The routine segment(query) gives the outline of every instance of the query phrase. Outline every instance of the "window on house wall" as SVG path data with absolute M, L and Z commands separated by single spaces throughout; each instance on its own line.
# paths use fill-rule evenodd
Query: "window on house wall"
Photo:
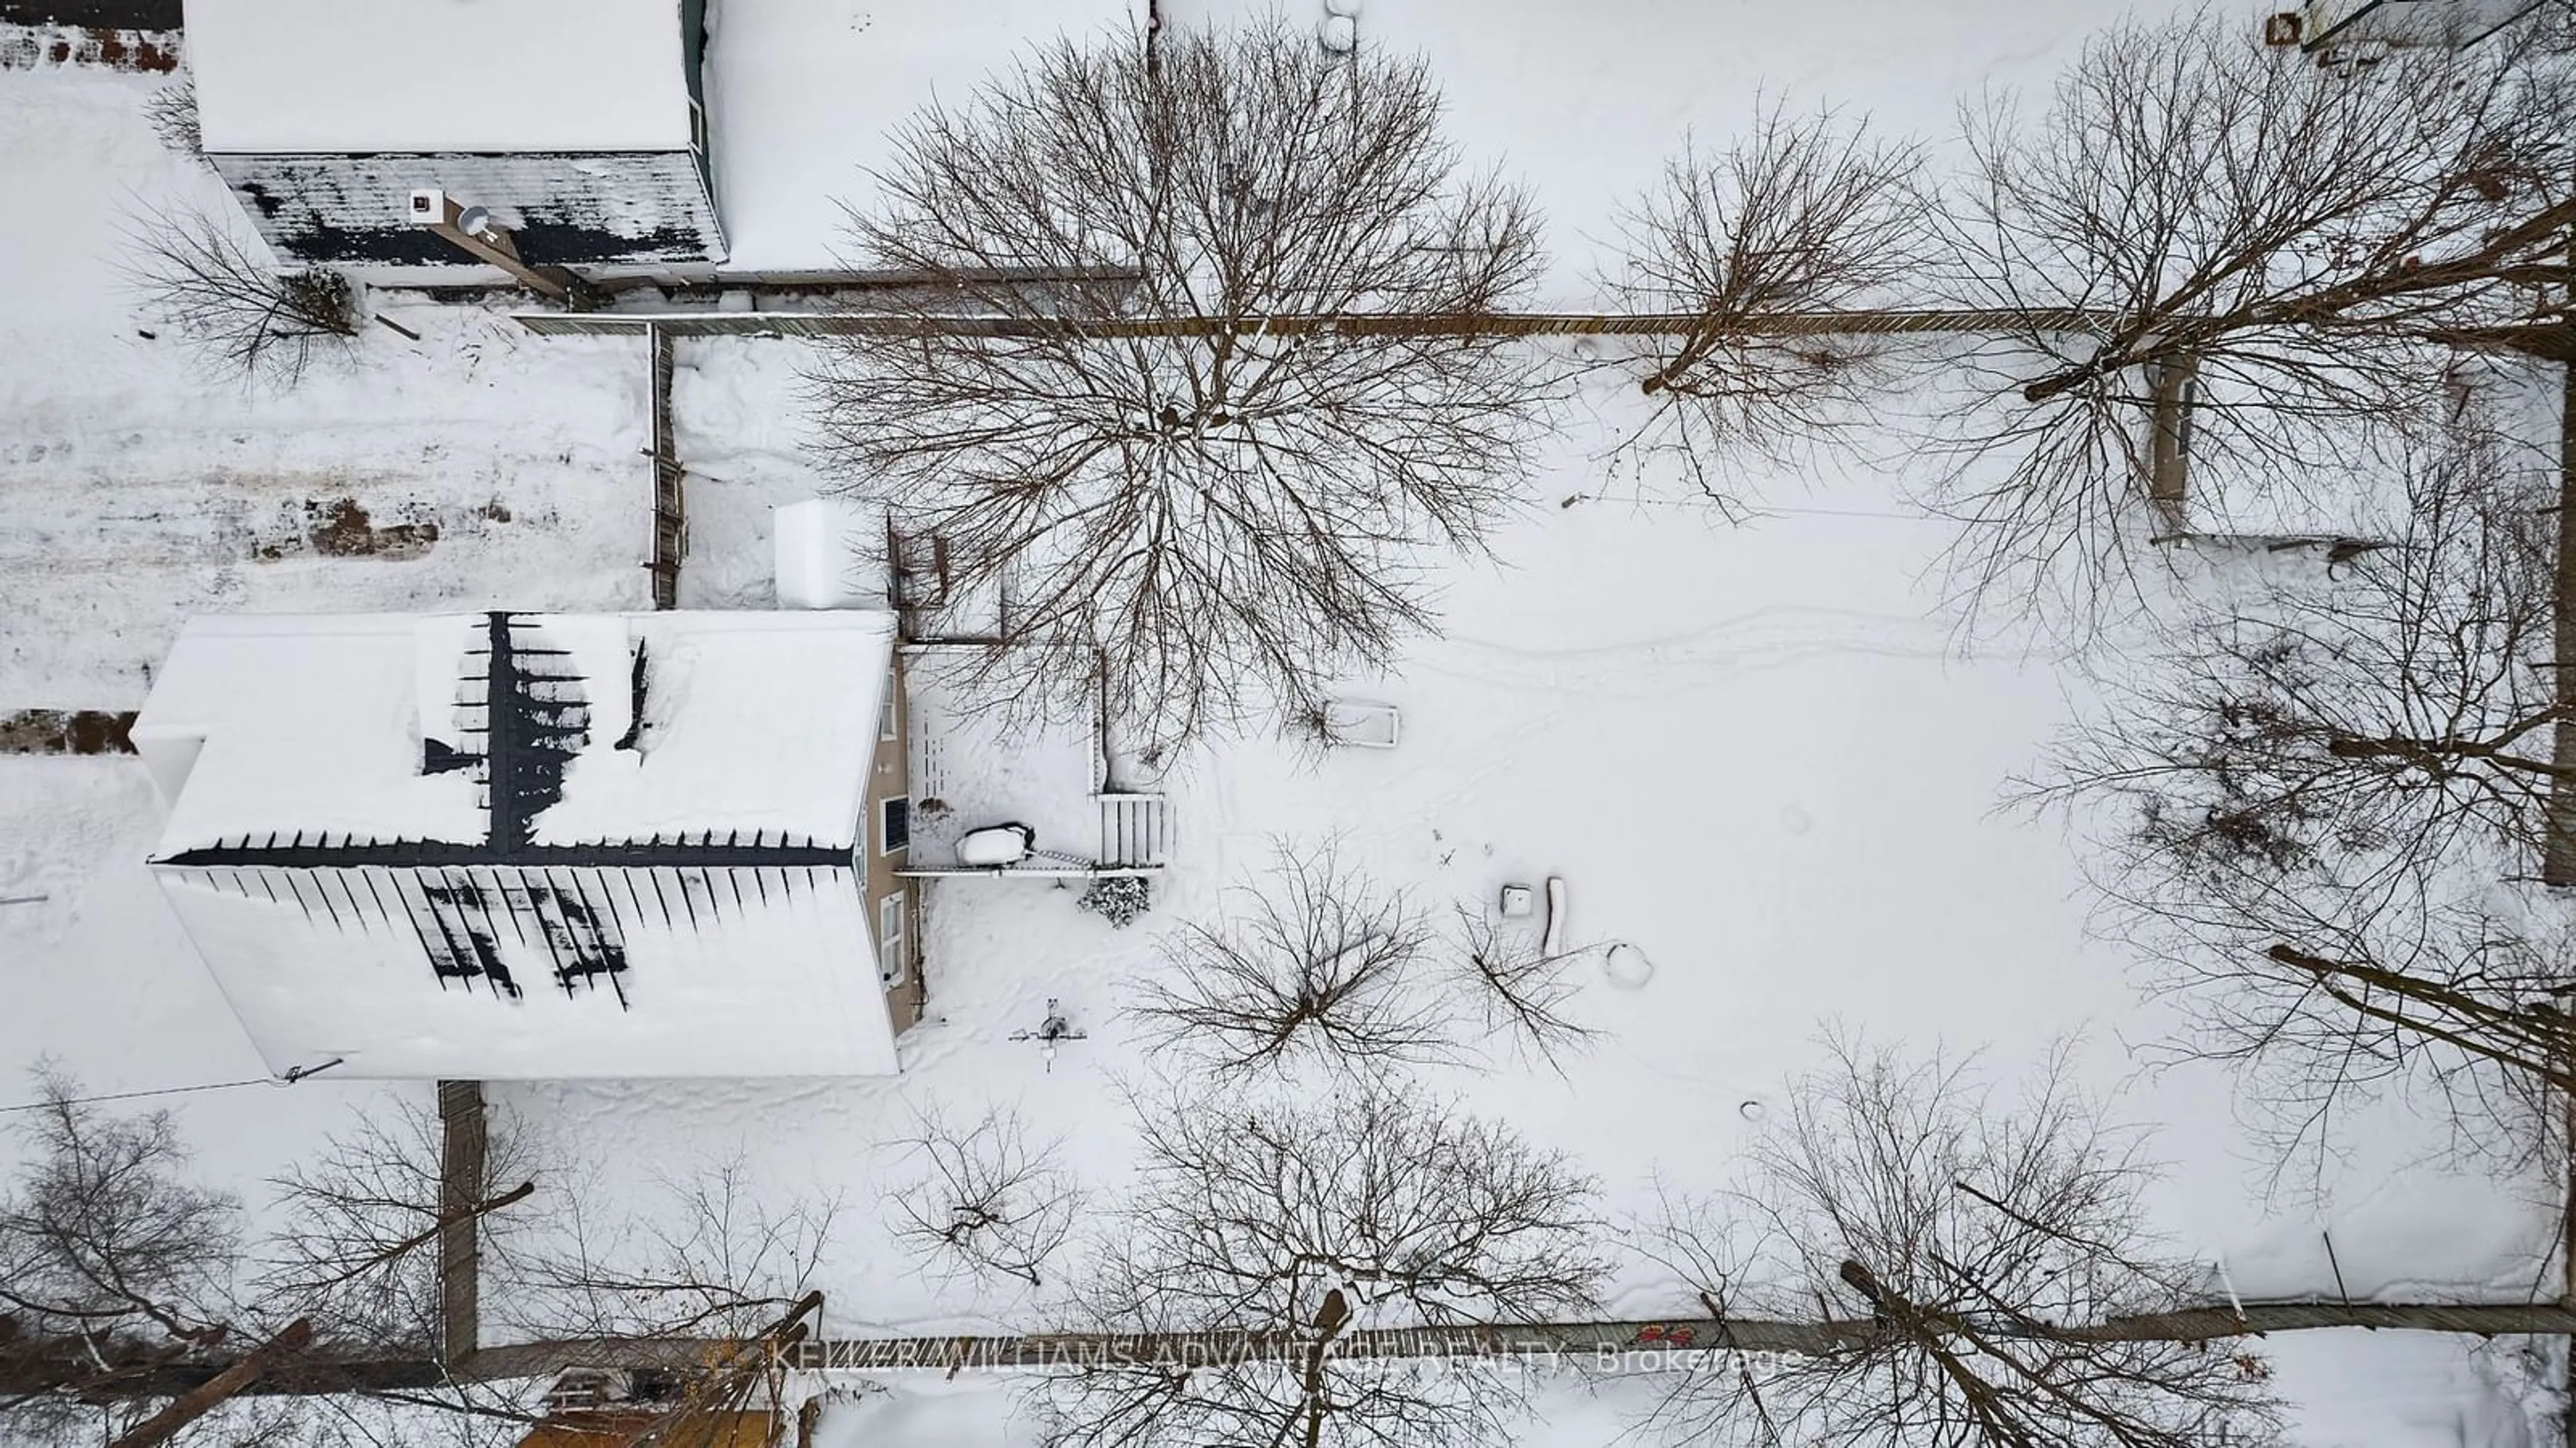
M 902 796 L 891 796 L 880 800 L 880 854 L 891 854 L 905 850 L 908 845 L 909 819 L 909 798 Z
M 881 985 L 890 990 L 904 985 L 908 973 L 906 900 L 901 891 L 881 899 L 878 903 L 878 925 Z
M 885 686 L 880 726 L 880 742 L 895 741 L 899 736 L 900 690 L 898 677 L 890 670 Z

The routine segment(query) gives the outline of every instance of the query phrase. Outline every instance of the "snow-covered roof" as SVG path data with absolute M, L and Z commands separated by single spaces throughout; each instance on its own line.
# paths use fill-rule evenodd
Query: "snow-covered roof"
M 172 809 L 152 862 L 168 897 L 260 1052 L 276 1072 L 341 1057 L 350 1076 L 499 1078 L 883 1074 L 896 1068 L 872 910 L 859 861 L 895 636 L 889 614 L 728 613 L 204 617 L 186 624 L 133 730 L 137 750 Z
M 419 636 L 446 631 L 460 648 L 465 619 L 423 620 L 408 616 L 202 616 L 186 622 L 135 725 L 134 741 L 172 810 L 159 847 L 163 853 L 245 836 L 335 834 L 463 842 L 482 839 L 485 823 L 473 780 L 461 773 L 422 774 L 417 715 Z
M 679 0 L 545 0 L 507 4 L 489 0 L 185 0 L 185 32 L 205 148 L 216 153 L 685 150 L 691 133 Z
M 405 1079 L 536 1079 L 888 1075 L 898 1070 L 893 1027 L 878 976 L 869 907 L 851 880 L 809 871 L 412 871 L 370 867 L 334 871 L 162 867 L 162 889 L 269 1069 L 278 1074 L 340 1058 L 335 1076 Z M 504 903 L 480 897 L 528 889 L 531 881 L 613 918 L 619 969 L 557 979 L 562 911 L 522 934 Z M 424 888 L 467 903 L 450 915 L 450 930 L 476 927 L 515 985 L 515 994 L 486 977 L 441 976 L 428 953 L 445 942 L 422 904 Z M 658 899 L 669 898 L 673 922 L 661 921 Z
M 533 844 L 574 845 L 733 835 L 846 850 L 854 847 L 892 658 L 894 620 L 880 611 L 509 615 L 519 649 L 551 657 L 548 692 L 577 697 L 585 716 L 554 799 L 530 815 Z M 134 727 L 134 740 L 172 809 L 157 857 L 263 838 L 479 842 L 489 834 L 474 771 L 423 772 L 424 743 L 472 756 L 485 721 L 487 616 L 197 616 L 184 626 Z M 640 651 L 645 718 L 629 739 Z
M 627 725 L 628 693 L 607 702 L 618 731 L 596 724 L 566 776 L 563 799 L 535 819 L 538 844 L 566 844 L 694 834 L 761 834 L 853 849 L 891 670 L 895 625 L 887 612 L 843 611 L 802 613 L 728 612 L 642 614 L 625 617 L 626 638 L 591 640 L 600 667 L 630 668 L 629 639 L 643 646 L 646 662 L 643 727 L 634 750 L 614 747 Z
M 1147 16 L 1145 0 L 1012 0 L 868 6 L 859 14 L 838 0 L 723 0 L 705 66 L 714 173 L 733 266 L 745 269 L 831 267 L 848 261 L 846 202 L 869 204 L 874 189 L 867 173 L 891 163 L 890 131 L 933 99 L 962 100 L 971 89 L 1061 33 L 1090 41 L 1134 34 Z

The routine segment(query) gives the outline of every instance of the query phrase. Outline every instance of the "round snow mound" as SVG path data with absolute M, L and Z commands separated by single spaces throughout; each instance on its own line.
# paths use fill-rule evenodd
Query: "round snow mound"
M 1642 951 L 1630 944 L 1622 943 L 1612 947 L 1606 954 L 1603 967 L 1606 979 L 1615 987 L 1628 990 L 1641 989 L 1653 976 L 1654 967 Z
M 1742 1101 L 1738 1108 L 1740 1116 L 1749 1122 L 1760 1122 L 1767 1113 L 1767 1106 L 1759 1097 Z
M 1360 0 L 1326 0 L 1326 9 L 1329 15 L 1341 17 L 1356 17 L 1361 10 Z
M 1351 52 L 1356 42 L 1356 30 L 1352 18 L 1344 15 L 1331 15 L 1322 22 L 1319 32 L 1319 40 L 1325 50 L 1338 54 Z
M 1788 833 L 1794 835 L 1804 835 L 1812 828 L 1813 818 L 1800 807 L 1792 805 L 1782 808 L 1779 817 L 1782 828 Z

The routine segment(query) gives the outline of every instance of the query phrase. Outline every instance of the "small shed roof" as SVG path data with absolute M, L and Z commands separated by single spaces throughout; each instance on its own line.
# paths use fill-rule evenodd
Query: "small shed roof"
M 211 153 L 674 151 L 689 147 L 690 127 L 679 0 L 185 0 L 186 38 L 205 147 Z

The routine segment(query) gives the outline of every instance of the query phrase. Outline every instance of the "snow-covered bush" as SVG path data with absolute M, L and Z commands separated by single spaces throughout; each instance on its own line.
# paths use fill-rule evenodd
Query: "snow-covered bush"
M 1456 908 L 1457 926 L 1451 947 L 1456 953 L 1455 977 L 1477 1004 L 1486 1034 L 1511 1040 L 1520 1051 L 1555 1066 L 1560 1054 L 1588 1045 L 1596 1032 L 1571 1018 L 1569 1008 L 1580 987 L 1575 965 L 1594 956 L 1593 950 L 1547 950 L 1542 931 L 1491 918 L 1480 908 L 1461 905 Z
M 1149 879 L 1140 875 L 1096 877 L 1077 901 L 1078 908 L 1101 915 L 1114 927 L 1126 928 L 1150 909 L 1151 891 Z

